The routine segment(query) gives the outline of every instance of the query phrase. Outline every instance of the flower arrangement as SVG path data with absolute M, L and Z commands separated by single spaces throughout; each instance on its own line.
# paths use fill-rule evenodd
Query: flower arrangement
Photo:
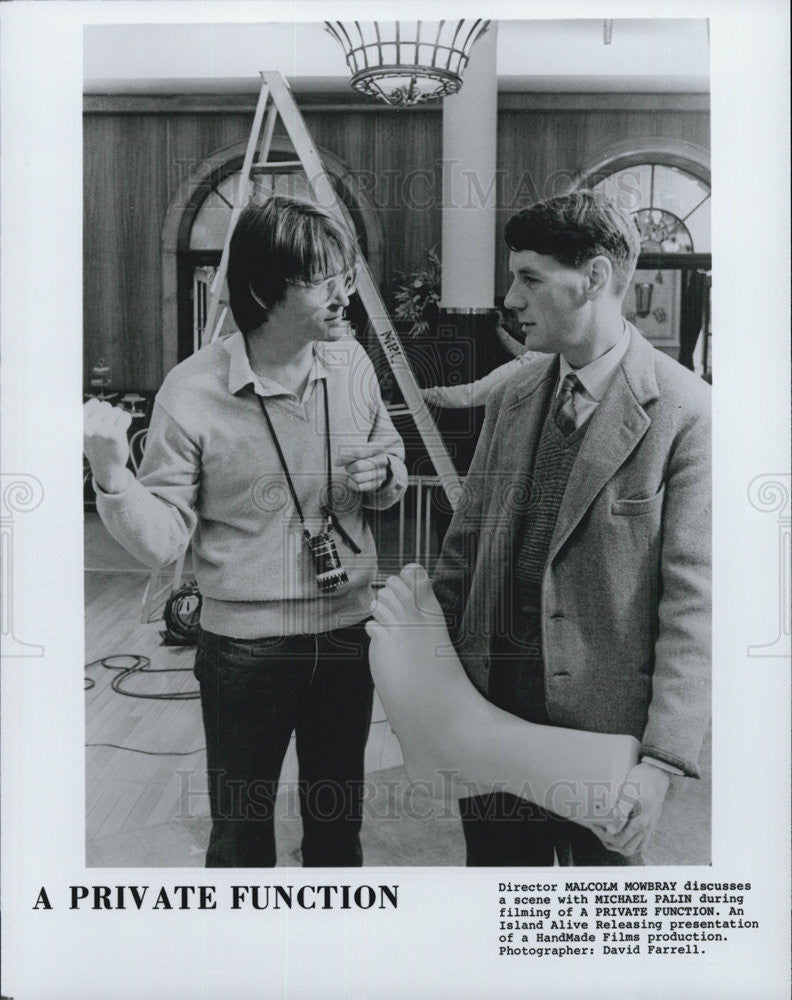
M 394 287 L 394 297 L 396 304 L 393 317 L 400 321 L 413 323 L 408 335 L 413 337 L 428 333 L 438 314 L 441 288 L 441 262 L 436 245 L 426 251 L 426 265 L 410 272 L 398 274 L 398 282 Z

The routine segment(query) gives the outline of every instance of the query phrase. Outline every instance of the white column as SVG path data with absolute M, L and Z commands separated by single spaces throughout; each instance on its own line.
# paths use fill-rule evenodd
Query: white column
M 496 168 L 497 86 L 496 63 L 496 22 L 492 21 L 488 31 L 474 44 L 460 91 L 443 101 L 443 178 L 441 307 L 453 309 L 483 309 L 493 307 L 495 258 L 497 181 Z

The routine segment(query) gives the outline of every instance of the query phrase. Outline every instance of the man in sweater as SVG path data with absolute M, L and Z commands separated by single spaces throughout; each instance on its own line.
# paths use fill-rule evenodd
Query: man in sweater
M 372 690 L 364 621 L 369 615 L 377 555 L 362 509 L 390 507 L 407 485 L 403 446 L 383 406 L 372 367 L 363 349 L 347 335 L 342 315 L 354 285 L 355 247 L 351 235 L 326 212 L 305 203 L 277 197 L 244 210 L 232 236 L 228 273 L 230 304 L 240 332 L 207 346 L 169 372 L 158 394 L 137 481 L 127 470 L 126 416 L 96 399 L 86 404 L 85 450 L 94 474 L 98 509 L 109 532 L 146 565 L 163 565 L 179 557 L 191 540 L 195 572 L 202 597 L 201 630 L 195 666 L 201 693 L 213 827 L 206 860 L 207 867 L 264 867 L 276 864 L 273 812 L 281 766 L 292 732 L 297 731 L 304 866 L 351 866 L 363 864 L 360 844 L 363 756 L 371 718 Z
M 571 822 L 519 797 L 495 792 L 461 801 L 469 865 L 550 865 L 556 855 L 562 863 L 584 865 L 639 864 L 659 818 L 672 774 L 698 777 L 697 760 L 710 713 L 710 392 L 701 379 L 649 345 L 622 317 L 622 301 L 636 265 L 640 245 L 634 223 L 603 197 L 583 192 L 540 203 L 515 215 L 505 227 L 513 282 L 504 303 L 520 321 L 527 348 L 550 356 L 529 365 L 489 396 L 486 419 L 466 483 L 465 498 L 447 533 L 433 584 L 464 666 L 473 684 L 496 706 L 531 723 L 634 736 L 641 744 L 641 758 L 629 775 L 630 802 L 619 827 Z

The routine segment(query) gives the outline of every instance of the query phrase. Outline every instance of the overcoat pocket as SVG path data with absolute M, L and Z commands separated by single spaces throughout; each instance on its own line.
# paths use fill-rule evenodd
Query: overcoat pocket
M 632 499 L 621 499 L 612 501 L 611 508 L 611 514 L 621 516 L 634 516 L 643 515 L 658 510 L 662 505 L 665 489 L 663 485 L 656 494 L 648 498 Z

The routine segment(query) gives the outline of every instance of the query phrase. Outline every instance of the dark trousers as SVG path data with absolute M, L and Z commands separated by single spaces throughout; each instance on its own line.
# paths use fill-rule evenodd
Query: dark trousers
M 363 757 L 371 720 L 373 686 L 368 664 L 368 638 L 362 624 L 325 633 L 244 640 L 201 631 L 194 670 L 199 683 L 206 744 L 212 831 L 206 858 L 206 867 L 271 867 L 275 865 L 274 809 L 281 767 L 292 732 L 296 732 L 296 746 L 299 765 L 299 799 L 303 827 L 302 858 L 304 867 L 362 865 L 360 838 L 363 794 Z
M 607 849 L 595 834 L 579 824 L 562 819 L 530 802 L 507 793 L 493 793 L 461 800 L 460 808 L 467 855 L 466 862 L 469 867 L 490 866 L 553 866 L 555 857 L 562 866 L 610 866 L 643 865 L 641 855 L 627 857 Z

